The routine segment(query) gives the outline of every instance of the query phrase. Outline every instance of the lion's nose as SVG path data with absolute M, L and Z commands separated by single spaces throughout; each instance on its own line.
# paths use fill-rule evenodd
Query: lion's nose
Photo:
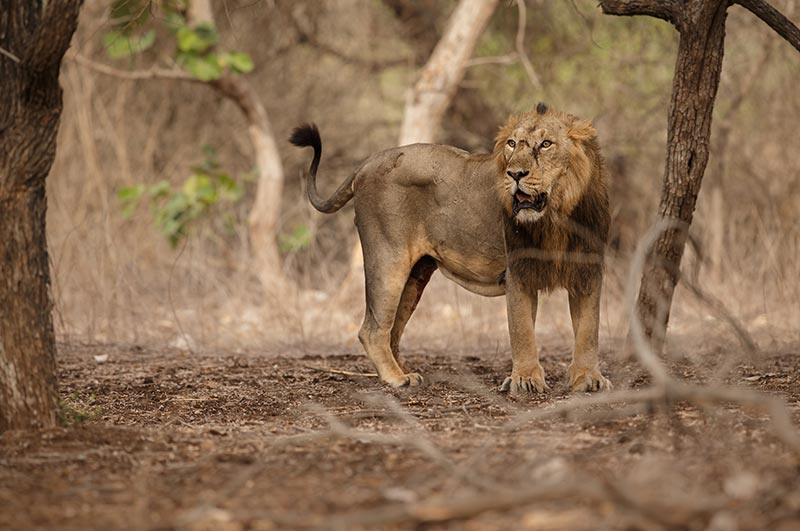
M 508 175 L 518 182 L 521 178 L 527 176 L 530 172 L 525 170 L 517 171 L 513 171 L 509 170 L 508 172 L 507 170 L 507 175 Z

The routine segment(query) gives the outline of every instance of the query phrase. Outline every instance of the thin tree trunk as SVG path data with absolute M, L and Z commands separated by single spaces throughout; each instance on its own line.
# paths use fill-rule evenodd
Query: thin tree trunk
M 256 167 L 258 174 L 256 196 L 248 217 L 250 239 L 260 280 L 264 288 L 269 291 L 288 283 L 283 271 L 276 240 L 281 208 L 281 201 L 284 183 L 284 172 L 280 156 L 266 111 L 251 85 L 242 78 L 227 77 L 220 80 L 212 82 L 212 86 L 235 103 L 240 108 L 248 123 L 248 134 L 254 150 Z
M 674 227 L 666 230 L 656 242 L 646 264 L 637 301 L 637 312 L 654 349 L 659 352 L 664 342 L 674 291 L 680 276 L 680 264 L 709 155 L 710 133 L 714 102 L 718 89 L 724 49 L 725 22 L 730 0 L 599 0 L 603 13 L 615 15 L 647 15 L 670 21 L 680 33 L 680 38 L 669 113 L 667 151 L 663 190 L 659 207 L 659 217 L 673 222 Z M 751 11 L 800 51 L 800 32 L 797 27 L 763 0 L 737 0 L 739 4 Z
M 657 240 L 644 271 L 637 304 L 642 323 L 655 348 L 659 351 L 664 341 L 673 296 L 679 277 L 679 269 L 702 180 L 709 156 L 710 133 L 714 103 L 718 88 L 723 58 L 727 1 L 712 0 L 687 6 L 685 25 L 681 31 L 668 122 L 668 142 L 664 183 L 659 208 L 659 217 L 676 221 L 676 226 L 665 231 Z
M 61 61 L 76 27 L 81 0 L 60 0 L 48 3 L 45 10 L 40 2 L 11 2 L 0 9 L 0 156 L 0 430 L 54 426 L 58 404 L 55 356 L 56 352 L 46 234 L 46 178 L 54 161 L 56 136 L 62 108 L 62 94 L 58 79 Z
M 420 71 L 417 82 L 408 91 L 399 140 L 399 146 L 415 143 L 430 143 L 434 142 L 445 113 L 452 101 L 463 78 L 466 66 L 480 37 L 497 6 L 499 0 L 461 0 L 450 17 L 446 30 L 434 49 L 428 61 Z M 363 268 L 363 256 L 360 241 L 356 240 L 350 259 L 352 273 Z
M 264 289 L 270 292 L 279 291 L 289 283 L 283 272 L 282 264 L 277 244 L 277 232 L 279 223 L 284 182 L 284 172 L 279 152 L 266 111 L 256 92 L 248 81 L 240 77 L 227 76 L 209 83 L 220 93 L 234 102 L 244 115 L 248 125 L 248 134 L 253 147 L 257 171 L 257 183 L 256 196 L 248 217 L 250 240 L 254 255 L 255 266 Z M 194 24 L 205 22 L 215 25 L 212 8 L 209 0 L 191 0 L 189 7 L 189 23 Z
M 451 102 L 464 75 L 466 64 L 472 55 L 477 42 L 498 4 L 498 0 L 461 0 L 450 17 L 447 28 L 428 61 L 420 72 L 418 80 L 408 93 L 404 116 L 401 128 L 399 146 L 417 142 L 430 143 L 434 141 L 444 115 Z

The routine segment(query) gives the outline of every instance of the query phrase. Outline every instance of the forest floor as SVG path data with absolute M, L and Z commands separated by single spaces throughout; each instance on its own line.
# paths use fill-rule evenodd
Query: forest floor
M 513 400 L 495 390 L 511 369 L 508 352 L 413 352 L 406 363 L 427 376 L 431 383 L 422 389 L 390 390 L 365 374 L 373 370 L 367 358 L 354 348 L 346 352 L 291 348 L 275 352 L 194 352 L 114 345 L 59 344 L 60 391 L 69 426 L 38 432 L 9 432 L 0 436 L 0 529 L 123 529 L 250 530 L 316 528 L 593 530 L 597 529 L 800 530 L 800 458 L 774 437 L 767 416 L 727 404 L 701 409 L 685 403 L 600 405 L 535 420 L 529 412 L 545 412 L 571 399 L 564 382 L 571 349 L 558 338 L 541 341 L 542 359 L 552 391 L 546 395 Z M 736 365 L 726 382 L 775 394 L 785 398 L 795 423 L 800 423 L 800 345 L 772 343 L 755 360 Z M 699 339 L 691 345 L 692 357 L 670 360 L 672 373 L 693 382 L 706 381 L 735 348 Z M 614 359 L 605 345 L 604 368 L 618 389 L 646 389 L 649 380 L 634 361 Z

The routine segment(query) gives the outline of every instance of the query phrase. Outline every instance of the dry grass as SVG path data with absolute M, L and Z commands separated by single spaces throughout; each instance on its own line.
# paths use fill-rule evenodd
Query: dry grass
M 165 179 L 178 183 L 201 158 L 200 146 L 214 144 L 225 168 L 238 175 L 249 171 L 252 158 L 237 110 L 205 88 L 168 81 L 126 81 L 101 76 L 71 62 L 63 70 L 65 105 L 57 159 L 49 185 L 49 233 L 59 334 L 66 338 L 213 347 L 332 342 L 353 346 L 363 307 L 362 278 L 347 278 L 347 259 L 355 237 L 349 209 L 328 218 L 313 211 L 304 197 L 299 178 L 309 155 L 282 143 L 287 177 L 281 231 L 307 223 L 315 236 L 310 248 L 285 257 L 285 268 L 302 289 L 295 296 L 267 301 L 251 268 L 245 222 L 249 199 L 236 207 L 237 231 L 229 235 L 213 221 L 200 226 L 176 251 L 169 248 L 142 206 L 132 220 L 123 220 L 114 194 L 122 186 Z M 684 275 L 723 303 L 761 342 L 797 339 L 796 323 L 800 310 L 800 234 L 795 213 L 800 209 L 800 163 L 793 146 L 800 102 L 794 95 L 800 76 L 794 51 L 741 9 L 731 9 L 725 65 L 715 117 L 712 154 L 691 234 L 696 244 L 684 259 Z M 532 94 L 525 78 L 514 86 L 515 71 L 504 65 L 473 66 L 456 100 L 441 139 L 475 150 L 487 147 L 493 127 L 508 112 L 542 98 L 595 120 L 612 171 L 615 243 L 608 259 L 602 334 L 611 339 L 625 334 L 623 289 L 633 245 L 652 220 L 663 163 L 664 129 L 674 42 L 656 31 L 654 44 L 644 39 L 655 30 L 646 23 L 602 17 L 589 0 L 569 9 L 536 3 L 528 7 L 539 16 L 527 32 L 534 51 L 550 19 L 552 38 L 561 43 L 530 57 L 545 87 L 543 96 Z M 250 78 L 259 89 L 280 139 L 298 122 L 311 119 L 320 123 L 326 145 L 320 183 L 328 190 L 366 154 L 393 145 L 398 132 L 405 87 L 414 68 L 376 69 L 347 57 L 415 57 L 425 52 L 407 27 L 379 2 L 352 0 L 314 11 L 308 2 L 227 3 L 228 14 L 221 13 L 223 40 L 252 54 L 259 68 Z M 504 303 L 470 295 L 435 275 L 408 330 L 407 344 L 451 348 L 467 345 L 498 349 L 507 344 Z M 673 310 L 672 336 L 726 332 L 726 325 L 688 290 L 678 289 Z M 88 1 L 73 46 L 81 54 L 106 63 L 101 44 L 106 4 Z M 543 303 L 539 329 L 570 339 L 565 297 L 558 293 Z M 341 54 L 337 55 L 302 43 L 288 16 L 318 29 L 316 38 Z M 516 10 L 498 15 L 486 40 L 516 29 Z M 591 64 L 581 79 L 566 80 L 558 64 Z M 511 93 L 492 91 L 499 75 L 517 89 Z M 790 17 L 797 18 L 795 1 L 775 2 Z M 135 60 L 133 67 L 151 64 L 161 49 Z

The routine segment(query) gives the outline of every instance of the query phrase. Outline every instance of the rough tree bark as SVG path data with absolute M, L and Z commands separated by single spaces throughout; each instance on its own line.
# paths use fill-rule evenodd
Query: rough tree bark
M 680 265 L 709 153 L 709 141 L 714 102 L 719 82 L 724 50 L 725 23 L 730 0 L 599 0 L 604 14 L 619 15 L 648 15 L 672 22 L 680 35 L 668 120 L 668 135 L 665 174 L 658 214 L 660 218 L 674 222 L 672 228 L 665 230 L 654 245 L 643 274 L 637 302 L 638 315 L 655 350 L 660 351 L 663 345 L 674 291 L 680 276 Z M 739 4 L 754 13 L 800 51 L 800 33 L 795 25 L 763 0 L 739 0 Z
M 49 1 L 44 9 L 43 2 L 3 1 L 0 6 L 0 430 L 54 426 L 58 404 L 55 357 L 56 353 L 45 224 L 46 212 L 45 182 L 55 156 L 56 138 L 62 107 L 62 94 L 58 79 L 61 62 L 76 27 L 81 0 Z

